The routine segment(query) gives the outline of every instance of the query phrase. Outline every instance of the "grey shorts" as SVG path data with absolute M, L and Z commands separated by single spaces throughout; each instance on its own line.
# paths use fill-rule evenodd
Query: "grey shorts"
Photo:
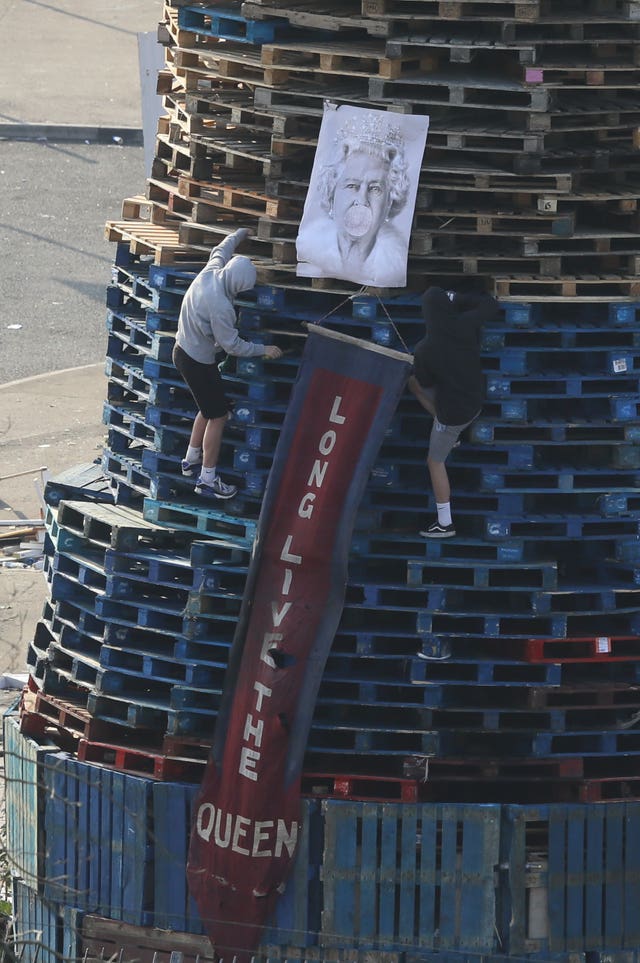
M 462 431 L 476 419 L 477 415 L 473 419 L 461 425 L 443 425 L 435 416 L 432 426 L 429 443 L 428 458 L 437 463 L 444 463 L 457 441 Z

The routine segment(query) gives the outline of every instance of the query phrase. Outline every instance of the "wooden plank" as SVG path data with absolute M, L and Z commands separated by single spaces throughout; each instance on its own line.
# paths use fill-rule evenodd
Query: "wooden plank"
M 566 951 L 581 950 L 584 945 L 584 931 L 585 927 L 584 906 L 586 835 L 586 811 L 580 807 L 572 811 L 567 810 L 566 893 L 566 915 L 564 941 Z
M 44 856 L 44 898 L 60 903 L 72 902 L 73 898 L 69 890 L 71 883 L 70 864 L 73 856 L 68 852 L 67 823 L 66 813 L 67 805 L 67 791 L 65 773 L 66 755 L 61 753 L 50 753 L 45 761 L 43 775 L 46 797 L 44 819 L 45 845 Z
M 199 960 L 213 960 L 215 955 L 208 937 L 199 935 L 165 930 L 158 928 L 133 926 L 119 921 L 88 914 L 82 918 L 81 931 L 81 956 L 88 962 L 94 960 L 117 960 L 124 963 L 171 963 L 178 958 L 187 963 L 195 963 Z
M 624 889 L 624 943 L 625 947 L 637 946 L 640 939 L 640 916 L 638 909 L 640 895 L 640 834 L 637 830 L 640 819 L 640 803 L 632 801 L 628 801 L 625 806 L 624 826 L 625 830 L 625 866 Z M 597 813 L 590 812 L 590 818 L 597 818 Z
M 469 806 L 464 812 L 461 866 L 462 870 L 462 884 L 459 937 L 461 945 L 468 947 L 476 946 L 481 951 L 490 946 L 493 938 L 493 921 L 496 915 L 495 889 L 492 880 L 487 871 L 487 867 L 497 862 L 499 851 L 500 823 L 500 806 Z
M 377 872 L 367 867 L 367 871 L 361 872 L 360 921 L 360 935 L 363 940 L 375 940 L 379 929 L 378 920 L 378 914 L 374 911 L 377 905 Z M 363 810 L 361 848 L 363 853 L 375 854 L 374 859 L 376 859 L 379 851 L 378 836 L 378 820 L 376 808 L 368 808 Z
M 353 884 L 358 872 L 357 868 L 362 859 L 367 859 L 366 854 L 357 852 L 357 827 L 360 807 L 350 804 L 341 804 L 325 808 L 325 845 L 323 863 L 323 880 L 325 889 L 324 908 L 322 923 L 323 940 L 328 946 L 339 945 L 346 938 L 357 935 L 358 929 L 358 919 L 353 898 Z
M 400 855 L 400 875 L 398 921 L 398 929 L 404 943 L 416 929 L 416 905 L 415 894 L 419 876 L 416 849 L 419 827 L 417 804 L 403 807 L 399 841 Z
M 585 863 L 584 869 L 586 874 L 584 892 L 585 922 L 584 937 L 587 946 L 596 946 L 602 941 L 602 911 L 605 895 L 605 887 L 602 875 L 602 854 L 604 850 L 604 838 L 606 819 L 606 808 L 594 806 L 588 810 L 586 830 Z
M 607 808 L 607 814 L 605 832 L 605 846 L 602 869 L 606 883 L 604 906 L 604 924 L 601 944 L 614 949 L 623 948 L 625 944 L 625 920 L 624 916 L 625 900 L 624 888 L 625 878 L 625 819 L 626 809 L 625 804 L 609 804 Z
M 9 714 L 3 718 L 3 733 L 5 752 L 4 761 L 5 769 L 7 853 L 12 871 L 23 879 L 28 886 L 36 888 L 42 878 L 44 829 L 40 801 L 44 791 L 42 781 L 42 761 L 52 747 L 48 740 L 46 747 L 41 747 L 37 742 L 20 732 L 17 714 Z
M 13 877 L 13 919 L 12 948 L 14 939 L 17 956 L 11 958 L 18 959 L 23 963 L 54 963 L 60 959 L 61 939 L 58 906 L 42 898 L 36 890 L 26 885 L 23 880 Z
M 377 817 L 380 828 L 380 846 L 377 853 L 365 854 L 370 862 L 368 868 L 370 872 L 377 872 L 379 880 L 378 889 L 379 908 L 378 913 L 378 930 L 380 938 L 388 945 L 394 945 L 399 935 L 397 926 L 396 909 L 398 829 L 397 809 L 389 803 L 377 807 Z

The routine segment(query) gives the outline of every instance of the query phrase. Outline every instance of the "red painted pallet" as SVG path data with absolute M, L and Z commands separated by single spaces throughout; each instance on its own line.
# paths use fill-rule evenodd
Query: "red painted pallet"
M 162 781 L 185 781 L 201 782 L 203 770 L 203 763 L 180 757 L 170 757 L 151 749 L 126 747 L 80 739 L 77 748 L 77 756 L 80 761 L 98 762 L 104 766 L 119 771 L 146 775 Z
M 543 663 L 587 662 L 608 661 L 634 661 L 640 657 L 640 636 L 598 636 L 555 638 L 533 638 L 526 641 L 523 659 L 528 662 Z
M 304 772 L 302 778 L 302 794 L 309 796 L 320 796 L 354 800 L 415 802 L 420 800 L 420 784 L 419 780 L 389 776 Z

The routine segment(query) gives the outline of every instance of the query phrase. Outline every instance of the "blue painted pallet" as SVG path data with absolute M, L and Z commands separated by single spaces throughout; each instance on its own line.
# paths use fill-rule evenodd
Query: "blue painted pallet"
M 632 720 L 635 714 L 633 707 L 621 711 L 619 707 L 597 705 L 569 708 L 535 708 L 528 707 L 470 706 L 462 702 L 444 707 L 432 707 L 431 711 L 424 712 L 424 724 L 443 733 L 457 729 L 487 733 L 497 732 L 504 734 L 511 732 L 536 738 L 536 751 L 544 746 L 545 737 L 550 734 L 565 735 L 578 738 L 578 745 L 584 744 L 582 736 L 586 729 L 600 731 L 618 727 L 622 719 Z
M 640 334 L 632 323 L 615 325 L 607 317 L 599 320 L 573 319 L 564 322 L 537 320 L 534 325 L 515 326 L 507 323 L 508 308 L 503 322 L 489 322 L 484 325 L 481 338 L 483 347 L 490 348 L 548 346 L 555 349 L 562 348 L 604 348 L 612 350 L 637 347 L 640 343 Z
M 132 308 L 139 315 L 153 313 L 161 313 L 170 324 L 171 319 L 177 320 L 185 290 L 174 286 L 158 287 L 151 279 L 150 264 L 145 274 L 129 271 L 122 267 L 115 267 L 113 283 L 107 290 L 107 307 L 117 310 L 124 306 L 129 312 Z
M 182 475 L 181 467 L 182 451 L 172 455 L 168 455 L 145 448 L 142 452 L 140 462 L 141 468 L 150 478 L 148 496 L 155 501 L 182 501 L 193 496 L 196 480 Z M 234 500 L 237 505 L 242 499 L 242 495 L 237 495 Z
M 106 353 L 109 358 L 118 361 L 123 358 L 127 360 L 132 352 L 134 357 L 151 357 L 165 363 L 170 362 L 175 341 L 174 335 L 169 332 L 155 331 L 149 332 L 146 328 L 144 321 L 136 323 L 137 320 L 112 311 L 108 314 L 106 323 L 109 334 Z
M 490 684 L 479 684 L 475 681 L 443 682 L 427 680 L 416 688 L 420 692 L 422 704 L 427 708 L 442 709 L 461 707 L 473 709 L 479 707 L 533 711 L 539 708 L 568 710 L 573 709 L 595 711 L 596 695 L 598 689 L 603 699 L 601 706 L 608 710 L 614 707 L 624 716 L 629 709 L 632 713 L 633 688 L 626 682 L 610 681 L 605 677 L 594 677 L 590 683 L 585 681 L 570 685 L 550 686 L 533 681 L 522 683 Z M 477 662 L 483 659 L 482 653 L 477 655 Z M 505 645 L 508 651 L 509 643 L 507 639 Z
M 125 553 L 111 549 L 107 549 L 104 556 L 104 572 L 109 575 L 121 575 L 132 583 L 141 582 L 158 587 L 191 589 L 194 584 L 194 574 L 187 556 L 178 550 L 174 551 L 167 549 L 155 551 L 151 549 Z M 132 586 L 131 593 L 136 590 Z
M 573 377 L 578 384 L 584 379 L 592 379 L 596 376 L 602 378 L 633 374 L 638 368 L 638 350 L 634 347 L 608 348 L 596 348 L 592 346 L 568 347 L 554 347 L 547 344 L 525 347 L 504 347 L 495 353 L 499 372 L 515 375 L 538 374 L 546 378 L 553 377 L 554 372 L 561 376 Z M 489 358 L 492 352 L 484 351 L 484 357 Z
M 120 698 L 116 696 L 100 694 L 93 691 L 87 693 L 86 706 L 89 713 L 97 719 L 123 726 L 136 730 L 141 729 L 153 730 L 157 732 L 164 732 L 166 727 L 167 713 L 165 709 L 158 708 L 157 706 L 131 702 L 129 698 Z
M 489 467 L 481 470 L 478 484 L 481 489 L 490 491 L 507 490 L 552 492 L 592 491 L 609 492 L 620 490 L 624 491 L 640 487 L 640 473 L 631 469 L 621 469 L 617 471 L 612 467 L 573 468 L 567 465 L 541 470 L 534 469 L 524 472 L 511 472 L 495 467 Z
M 111 646 L 124 652 L 134 652 L 140 654 L 150 654 L 160 656 L 169 656 L 173 651 L 173 647 L 176 641 L 173 635 L 144 628 L 121 625 L 110 623 L 105 626 L 102 640 L 102 644 L 107 648 Z
M 182 611 L 188 600 L 190 587 L 174 583 L 169 588 L 152 582 L 144 582 L 139 579 L 131 578 L 124 573 L 106 575 L 105 593 L 110 599 L 133 603 L 146 608 L 156 608 L 160 611 L 175 613 Z
M 151 477 L 142 468 L 140 451 L 135 449 L 127 449 L 127 455 L 103 445 L 101 461 L 102 466 L 105 473 L 116 487 L 118 494 L 118 502 L 126 505 L 137 506 L 141 505 L 143 498 L 149 495 L 151 490 Z
M 613 325 L 635 324 L 640 303 L 632 300 L 622 301 L 612 301 L 587 305 L 580 303 L 573 305 L 564 301 L 556 302 L 505 302 L 503 306 L 506 324 L 523 325 L 534 325 L 541 321 L 553 321 L 562 322 L 577 317 L 581 321 L 592 320 L 602 323 L 608 322 Z
M 81 908 L 91 909 L 111 918 L 137 924 L 146 922 L 146 888 L 151 867 L 147 817 L 152 781 L 99 767 L 89 766 L 62 753 L 51 753 L 46 760 L 43 777 L 47 793 L 44 818 L 46 836 L 44 893 L 47 898 Z
M 354 945 L 364 948 L 389 950 L 415 947 L 490 952 L 497 946 L 494 922 L 496 906 L 495 880 L 489 867 L 498 864 L 500 829 L 500 808 L 488 806 L 460 806 L 331 802 L 325 805 L 324 902 L 321 939 L 326 946 Z
M 219 691 L 223 681 L 227 666 L 226 662 L 220 663 L 215 667 L 211 665 L 194 665 L 192 661 L 177 657 L 172 644 L 164 651 L 153 652 L 131 646 L 127 649 L 126 642 L 123 646 L 115 648 L 105 644 L 100 650 L 100 665 L 103 670 L 98 672 L 97 686 L 99 691 L 107 693 L 121 692 L 127 689 L 139 688 L 145 680 L 173 685 L 189 685 L 195 688 Z M 146 699 L 150 691 L 143 686 Z
M 194 617 L 185 617 L 182 626 L 182 639 L 201 643 L 212 642 L 217 645 L 221 642 L 226 643 L 231 641 L 237 624 L 237 614 L 233 611 L 226 613 L 218 611 L 210 616 L 204 612 Z
M 257 523 L 255 519 L 237 516 L 212 508 L 182 503 L 168 503 L 145 498 L 143 510 L 144 518 L 159 525 L 166 525 L 174 529 L 192 532 L 197 535 L 210 534 L 245 547 L 250 547 L 255 537 Z
M 574 517 L 549 513 L 536 515 L 529 514 L 521 517 L 511 517 L 487 515 L 484 520 L 485 534 L 488 539 L 497 539 L 520 538 L 525 540 L 536 539 L 543 539 L 547 542 L 577 538 L 583 539 L 603 539 L 631 537 L 640 535 L 640 519 L 636 517 L 605 518 L 591 514 L 578 515 Z
M 191 545 L 189 558 L 193 567 L 198 568 L 220 564 L 234 564 L 246 569 L 248 566 L 251 548 L 246 546 L 239 546 L 232 542 L 228 542 L 223 539 L 208 539 L 204 540 L 195 540 Z
M 89 547 L 85 553 L 75 554 L 67 550 L 59 551 L 45 561 L 44 568 L 45 575 L 50 584 L 56 574 L 75 581 L 80 585 L 85 586 L 93 591 L 104 591 L 105 585 L 104 552 L 94 552 Z
M 94 548 L 111 548 L 123 551 L 135 551 L 140 545 L 158 547 L 168 546 L 173 550 L 190 545 L 191 538 L 179 532 L 172 532 L 147 520 L 139 510 L 120 505 L 95 505 L 89 502 L 71 501 L 62 501 L 54 518 L 59 528 L 68 530 L 73 534 L 82 536 L 91 542 Z
M 220 593 L 214 592 L 192 592 L 184 609 L 184 615 L 186 619 L 210 618 L 213 622 L 220 616 L 233 616 L 238 617 L 242 603 L 242 592 L 230 592 Z
M 114 503 L 114 494 L 98 462 L 94 461 L 76 466 L 59 473 L 45 482 L 44 493 L 44 500 L 48 505 L 57 506 L 61 500 L 79 498 Z
M 576 402 L 576 412 L 582 411 L 583 419 L 585 403 L 590 399 L 599 398 L 606 400 L 613 393 L 617 396 L 633 395 L 637 391 L 639 378 L 637 374 L 630 372 L 615 377 L 565 371 L 558 373 L 548 370 L 534 374 L 520 375 L 516 373 L 511 375 L 486 372 L 486 395 L 489 400 L 497 398 L 519 398 L 534 399 L 547 404 L 547 410 L 552 410 L 551 399 L 570 399 Z M 578 407 L 577 399 L 583 403 Z
M 490 542 L 486 540 L 464 537 L 442 540 L 426 539 L 417 533 L 408 535 L 404 534 L 367 533 L 363 531 L 355 533 L 352 539 L 351 548 L 352 555 L 358 558 L 363 555 L 369 562 L 373 559 L 423 558 L 430 559 L 462 559 L 473 565 L 476 561 L 509 562 L 523 562 L 527 557 L 524 540 L 520 538 Z
M 55 621 L 72 629 L 83 632 L 87 636 L 97 639 L 101 637 L 105 629 L 104 622 L 96 617 L 93 602 L 83 608 L 78 599 L 74 599 L 73 602 L 66 600 L 57 601 L 53 608 L 49 601 L 45 602 L 42 619 L 53 626 Z
M 243 596 L 246 581 L 247 569 L 246 565 L 230 565 L 220 561 L 199 566 L 192 563 L 193 581 L 193 591 L 203 596 L 220 594 L 225 596 L 229 594 L 239 597 Z
M 515 661 L 502 660 L 478 661 L 470 659 L 434 660 L 415 658 L 410 663 L 411 681 L 415 684 L 445 683 L 483 685 L 530 685 L 559 686 L 562 680 L 562 667 L 555 664 L 525 664 Z
M 49 639 L 48 646 L 51 652 L 58 650 L 73 656 L 85 657 L 97 665 L 102 645 L 102 639 L 98 634 L 90 635 L 80 630 L 63 623 L 56 626 L 56 619 L 52 624 L 41 618 L 37 625 L 36 634 L 41 636 L 41 643 L 46 637 L 45 633 L 49 631 Z
M 46 741 L 44 747 L 20 732 L 19 714 L 11 712 L 3 716 L 4 779 L 6 820 L 6 852 L 10 871 L 21 878 L 27 886 L 37 889 L 42 878 L 42 839 L 44 831 L 41 806 L 43 791 L 40 775 L 42 759 L 53 746 Z
M 528 442 L 537 446 L 550 445 L 570 447 L 572 445 L 611 445 L 625 443 L 636 444 L 640 438 L 640 426 L 635 424 L 577 421 L 568 422 L 544 420 L 529 426 L 493 423 L 480 417 L 467 430 L 470 441 L 475 444 L 485 444 L 512 440 L 517 443 Z
M 107 392 L 107 397 L 110 402 L 117 403 L 124 401 L 146 402 L 149 398 L 149 394 L 151 386 L 151 380 L 144 375 L 143 366 L 140 361 L 125 360 L 121 359 L 117 360 L 107 357 L 105 361 L 105 373 L 108 379 Z
M 190 403 L 183 406 L 173 403 L 167 407 L 151 403 L 146 404 L 144 410 L 145 419 L 146 423 L 154 427 L 162 427 L 175 425 L 179 426 L 186 423 L 190 425 L 196 412 L 195 404 L 191 401 Z
M 202 264 L 194 265 L 190 267 L 186 264 L 178 266 L 174 265 L 164 265 L 150 264 L 148 271 L 148 281 L 151 288 L 157 290 L 171 289 L 178 290 L 185 292 L 189 285 L 201 268 Z
M 493 394 L 483 407 L 483 417 L 496 422 L 534 423 L 541 420 L 546 421 L 550 415 L 557 419 L 562 418 L 566 421 L 572 421 L 576 418 L 587 418 L 592 421 L 619 422 L 635 421 L 638 417 L 640 406 L 636 395 L 631 394 L 613 397 L 601 394 L 583 395 L 579 399 L 572 396 L 554 396 L 550 394 L 543 397 L 515 396 L 499 397 Z
M 558 563 L 554 561 L 507 563 L 482 561 L 407 559 L 407 585 L 424 585 L 435 584 L 444 585 L 473 586 L 479 588 L 494 588 L 507 587 L 511 588 L 552 589 L 558 586 Z
M 153 429 L 146 424 L 144 405 L 126 406 L 119 404 L 115 406 L 106 401 L 103 406 L 102 421 L 109 430 L 109 445 L 115 452 L 125 452 L 130 445 L 145 445 L 151 447 L 155 447 L 155 434 Z M 122 437 L 122 441 L 118 443 L 118 437 Z
M 61 926 L 60 907 L 43 898 L 35 886 L 15 876 L 12 881 L 12 898 L 13 920 L 11 947 L 8 940 L 3 942 L 3 954 L 9 959 L 18 959 L 24 963 L 55 963 L 61 959 L 62 943 L 60 932 Z
M 236 396 L 232 390 L 228 393 L 235 403 L 231 414 L 230 425 L 237 424 L 241 426 L 265 424 L 270 427 L 276 425 L 281 427 L 286 410 L 286 402 L 277 402 L 267 403 Z
M 96 595 L 101 589 L 83 584 L 73 577 L 58 571 L 53 574 L 49 582 L 51 600 L 55 602 L 69 600 L 74 604 L 83 607 L 86 611 L 90 610 Z
M 134 599 L 128 602 L 105 597 L 98 597 L 95 601 L 95 611 L 105 622 L 149 628 L 159 632 L 180 634 L 182 622 L 182 615 L 168 600 L 163 604 L 162 600 Z
M 283 31 L 290 32 L 289 22 L 283 18 L 256 21 L 245 19 L 235 8 L 222 6 L 206 7 L 185 6 L 180 8 L 178 22 L 180 28 L 197 33 L 254 45 L 274 42 Z
M 640 804 L 632 801 L 602 805 L 504 806 L 502 820 L 502 841 L 503 863 L 506 868 L 504 918 L 500 921 L 509 954 L 527 953 L 531 959 L 590 951 L 601 961 L 635 956 L 640 935 L 637 907 L 640 867 L 637 826 L 640 815 Z M 537 887 L 543 926 L 530 931 L 529 901 L 533 887 Z M 532 829 L 544 826 L 545 839 L 543 850 L 533 857 Z
M 319 327 L 337 331 L 342 334 L 364 340 L 402 352 L 408 349 L 397 325 L 388 319 L 371 317 L 364 314 L 351 313 L 347 311 L 342 313 L 336 312 L 320 319 L 312 315 L 307 319 L 311 328 L 317 324 Z M 405 334 L 410 340 L 415 342 L 424 336 L 424 322 L 420 320 L 411 326 L 409 334 L 405 329 Z M 300 312 L 295 315 L 300 320 L 307 320 Z

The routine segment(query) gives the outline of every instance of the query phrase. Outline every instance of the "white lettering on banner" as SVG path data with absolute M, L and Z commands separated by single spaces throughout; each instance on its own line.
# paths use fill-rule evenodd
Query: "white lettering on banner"
M 210 803 L 203 803 L 199 808 L 196 820 L 196 829 L 199 836 L 208 843 L 213 833 L 213 844 L 222 849 L 230 848 L 241 855 L 260 857 L 280 857 L 285 850 L 292 857 L 296 847 L 299 823 L 295 821 L 288 826 L 283 820 L 254 820 L 230 813 L 223 813 Z M 224 821 L 224 835 L 220 831 L 220 827 Z
M 257 783 L 259 777 L 260 751 L 265 721 L 258 717 L 265 707 L 265 701 L 271 697 L 272 690 L 256 681 L 253 686 L 258 695 L 255 706 L 256 717 L 253 712 L 248 712 L 245 721 L 243 739 L 238 770 L 238 774 Z M 272 631 L 281 626 L 292 606 L 292 602 L 279 598 L 271 601 L 271 627 L 263 634 L 260 661 L 272 669 L 278 668 L 274 655 L 284 633 Z M 319 491 L 324 483 L 330 463 L 330 456 L 334 449 L 338 438 L 337 430 L 331 428 L 323 432 L 318 443 L 318 452 L 325 459 L 315 458 L 306 485 Z M 289 534 L 285 538 L 279 561 L 298 566 L 297 572 L 302 571 L 304 563 L 303 555 L 293 552 L 293 534 Z M 315 505 L 316 491 L 307 491 L 303 496 L 298 507 L 298 517 L 307 520 L 311 518 Z M 333 425 L 343 425 L 347 418 L 339 412 L 343 396 L 335 395 L 328 421 Z M 294 568 L 286 567 L 284 571 L 281 595 L 286 597 L 290 593 L 294 577 Z M 237 852 L 245 852 L 238 841 L 246 835 L 241 826 L 234 829 L 234 841 L 238 846 Z M 255 855 L 267 855 L 261 851 L 253 852 L 265 838 L 261 835 L 257 842 L 255 837 L 251 852 Z

